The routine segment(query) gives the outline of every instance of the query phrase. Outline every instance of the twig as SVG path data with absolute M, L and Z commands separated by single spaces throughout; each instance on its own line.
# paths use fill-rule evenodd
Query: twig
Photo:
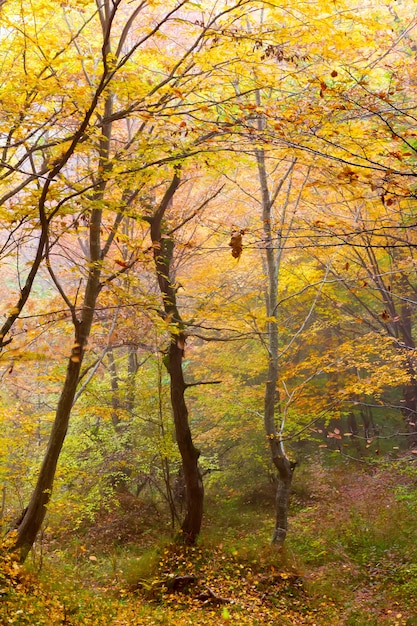
M 199 594 L 198 599 L 203 600 L 203 603 L 206 604 L 212 603 L 216 605 L 228 604 L 232 604 L 234 602 L 232 599 L 223 597 L 217 594 L 207 585 L 204 586 L 208 593 L 204 593 Z
M 184 386 L 187 388 L 200 385 L 207 385 L 216 384 L 220 384 L 224 381 L 218 380 L 214 381 L 199 381 L 191 383 L 188 383 Z

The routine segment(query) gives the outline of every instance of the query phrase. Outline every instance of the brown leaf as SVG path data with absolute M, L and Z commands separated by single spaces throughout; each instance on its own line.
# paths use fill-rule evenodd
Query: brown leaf
M 243 248 L 242 243 L 242 235 L 246 232 L 243 230 L 239 230 L 241 231 L 236 231 L 232 232 L 230 241 L 228 246 L 232 247 L 232 254 L 233 258 L 239 259 L 242 253 Z

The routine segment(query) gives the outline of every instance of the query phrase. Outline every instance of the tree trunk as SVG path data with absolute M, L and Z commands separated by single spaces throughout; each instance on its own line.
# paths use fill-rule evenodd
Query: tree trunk
M 28 506 L 17 530 L 17 540 L 15 545 L 19 552 L 21 562 L 25 560 L 43 523 L 51 496 L 57 463 L 60 455 L 67 431 L 70 415 L 79 377 L 81 361 L 75 362 L 70 360 L 67 369 L 66 379 L 63 387 L 49 441 L 37 482 Z
M 110 374 L 110 380 L 112 393 L 112 397 L 111 399 L 113 412 L 112 413 L 112 421 L 115 431 L 117 432 L 119 428 L 120 422 L 119 411 L 121 408 L 120 396 L 119 381 L 113 350 L 114 349 L 110 348 L 107 353 L 109 370 Z
M 89 246 L 88 275 L 81 312 L 79 320 L 74 307 L 65 295 L 64 299 L 70 309 L 74 326 L 74 342 L 70 358 L 68 362 L 66 376 L 61 392 L 57 407 L 48 445 L 35 487 L 28 506 L 17 528 L 17 538 L 15 546 L 18 550 L 21 561 L 25 560 L 43 523 L 51 497 L 57 464 L 67 432 L 72 407 L 76 392 L 85 349 L 90 333 L 98 295 L 101 287 L 100 282 L 102 267 L 101 233 L 102 215 L 102 209 L 96 208 L 91 211 L 89 231 Z M 100 166 L 104 168 L 108 155 L 111 126 L 104 126 L 100 147 Z M 93 198 L 98 201 L 102 200 L 106 185 L 104 181 L 99 187 Z M 106 110 L 111 111 L 111 97 L 106 102 Z M 62 289 L 58 284 L 61 295 L 63 295 Z
M 128 376 L 127 380 L 126 403 L 126 409 L 130 417 L 133 417 L 133 413 L 135 404 L 135 388 L 136 376 L 139 368 L 137 354 L 137 347 L 133 345 L 128 345 Z
M 101 210 L 97 209 L 92 211 L 90 226 L 90 267 L 80 321 L 73 318 L 75 326 L 75 339 L 67 368 L 66 376 L 56 410 L 55 418 L 44 459 L 38 476 L 38 480 L 25 513 L 18 527 L 16 546 L 19 550 L 21 560 L 24 561 L 34 542 L 43 522 L 51 496 L 57 463 L 59 458 L 66 435 L 83 359 L 85 346 L 89 337 L 97 299 L 100 288 L 101 265 L 99 261 L 101 253 L 100 248 L 100 228 L 102 214 Z
M 410 446 L 414 446 L 417 441 L 417 376 L 413 360 L 410 355 L 415 351 L 415 345 L 412 329 L 412 311 L 409 303 L 405 302 L 401 307 L 400 322 L 399 327 L 402 339 L 407 353 L 405 357 L 405 366 L 410 378 L 410 382 L 404 386 L 403 393 L 403 406 L 402 411 L 410 436 Z
M 280 546 L 284 543 L 287 532 L 287 523 L 290 489 L 295 465 L 290 462 L 285 452 L 282 440 L 282 432 L 277 430 L 275 419 L 275 412 L 278 404 L 277 399 L 278 365 L 279 353 L 278 318 L 278 285 L 279 273 L 282 250 L 282 227 L 286 204 L 282 210 L 281 224 L 277 231 L 273 234 L 273 202 L 269 191 L 264 150 L 258 149 L 255 153 L 261 190 L 263 233 L 265 252 L 265 269 L 268 280 L 265 298 L 266 302 L 266 311 L 268 319 L 267 330 L 268 368 L 264 399 L 264 425 L 266 436 L 269 442 L 272 461 L 278 471 L 278 480 L 276 496 L 276 512 L 275 525 L 271 541 L 273 545 Z M 276 198 L 285 181 L 292 171 L 294 166 L 294 161 L 277 185 L 272 197 Z
M 184 396 L 186 385 L 184 379 L 182 366 L 184 337 L 181 335 L 172 337 L 168 355 L 168 371 L 170 376 L 171 396 L 171 401 L 174 419 L 176 440 L 181 456 L 186 492 L 186 514 L 181 527 L 182 532 L 179 538 L 187 544 L 193 545 L 196 541 L 200 532 L 203 513 L 204 489 L 201 475 L 198 465 L 199 452 L 193 443 L 188 420 L 188 411 Z
M 112 394 L 112 421 L 115 432 L 119 438 L 129 434 L 129 422 L 120 419 L 119 411 L 124 409 L 132 418 L 133 406 L 129 404 L 131 399 L 127 391 L 124 395 L 123 402 L 121 399 L 121 392 L 119 384 L 119 378 L 115 359 L 113 349 L 108 350 L 108 360 Z M 130 438 L 124 443 L 124 449 L 122 453 L 124 457 L 121 461 L 119 467 L 114 467 L 117 472 L 117 478 L 113 475 L 110 481 L 112 486 L 120 493 L 130 493 L 130 480 L 132 472 L 126 463 L 126 457 L 132 449 Z M 131 385 L 132 381 L 129 379 L 127 384 Z M 128 374 L 130 377 L 130 370 Z
M 281 456 L 273 460 L 278 470 L 278 482 L 276 496 L 276 512 L 275 525 L 271 543 L 276 546 L 281 547 L 284 543 L 286 538 L 288 526 L 287 518 L 288 518 L 289 503 L 290 491 L 295 464 L 289 461 L 286 456 Z
M 154 253 L 154 258 L 158 282 L 163 301 L 165 317 L 169 319 L 171 325 L 175 325 L 175 329 L 171 334 L 168 352 L 164 360 L 170 379 L 171 404 L 173 413 L 176 439 L 182 461 L 183 474 L 186 490 L 186 515 L 181 527 L 181 532 L 179 539 L 185 543 L 191 545 L 195 543 L 200 531 L 203 513 L 204 489 L 201 475 L 198 465 L 199 452 L 193 444 L 188 418 L 188 411 L 184 396 L 187 386 L 184 379 L 182 364 L 186 339 L 183 322 L 177 307 L 176 290 L 171 277 L 171 265 L 173 256 L 174 244 L 172 239 L 161 234 L 161 223 L 165 213 L 180 183 L 180 179 L 176 170 L 173 179 L 151 221 L 151 235 Z

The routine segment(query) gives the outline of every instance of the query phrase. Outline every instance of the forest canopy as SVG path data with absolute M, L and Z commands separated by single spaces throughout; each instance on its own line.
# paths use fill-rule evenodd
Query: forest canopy
M 158 0 L 71 0 L 60 2 L 2 0 L 0 6 L 0 257 L 2 266 L 0 340 L 0 450 L 1 526 L 6 539 L 23 562 L 46 528 L 51 535 L 94 525 L 123 501 L 156 508 L 177 543 L 194 546 L 201 533 L 207 498 L 264 497 L 269 503 L 272 544 L 282 547 L 286 538 L 292 478 L 306 467 L 371 467 L 406 456 L 412 466 L 417 445 L 416 279 L 417 11 L 413 0 L 308 2 L 247 0 L 162 1 Z

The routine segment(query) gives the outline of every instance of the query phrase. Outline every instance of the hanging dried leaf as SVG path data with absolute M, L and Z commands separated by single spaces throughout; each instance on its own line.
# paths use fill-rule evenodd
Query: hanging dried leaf
M 229 244 L 232 248 L 232 254 L 233 258 L 239 259 L 242 253 L 243 248 L 242 243 L 242 237 L 245 233 L 244 229 L 239 231 L 234 231 L 231 235 L 231 239 Z

